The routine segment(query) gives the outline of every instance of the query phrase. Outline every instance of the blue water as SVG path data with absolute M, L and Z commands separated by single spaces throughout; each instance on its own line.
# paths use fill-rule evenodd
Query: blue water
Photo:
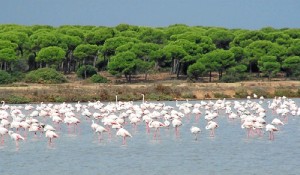
M 219 126 L 215 133 L 215 137 L 209 137 L 209 131 L 205 130 L 206 120 L 205 122 L 203 112 L 200 120 L 197 124 L 193 119 L 185 119 L 181 128 L 180 126 L 180 137 L 175 137 L 174 128 L 167 129 L 161 128 L 159 139 L 153 139 L 153 132 L 147 134 L 143 123 L 140 123 L 136 131 L 128 124 L 125 127 L 134 137 L 127 139 L 127 144 L 122 146 L 122 138 L 116 137 L 114 130 L 111 139 L 106 132 L 101 142 L 98 141 L 97 135 L 93 133 L 90 126 L 92 121 L 81 118 L 80 129 L 73 133 L 67 133 L 67 127 L 63 125 L 61 130 L 56 131 L 61 136 L 54 140 L 54 144 L 49 144 L 47 139 L 43 135 L 40 137 L 34 137 L 31 133 L 25 141 L 20 142 L 18 150 L 13 142 L 7 135 L 5 138 L 5 143 L 0 146 L 0 175 L 12 175 L 27 174 L 36 175 L 45 174 L 49 175 L 64 174 L 94 174 L 98 175 L 115 174 L 139 174 L 150 175 L 157 174 L 161 175 L 168 174 L 193 174 L 197 175 L 202 174 L 206 175 L 229 174 L 283 174 L 296 175 L 300 174 L 299 164 L 300 160 L 300 116 L 290 116 L 287 124 L 281 127 L 279 131 L 275 133 L 275 140 L 271 141 L 268 138 L 268 133 L 264 133 L 263 137 L 246 137 L 246 131 L 241 128 L 240 120 L 230 121 L 221 113 L 217 120 Z M 198 140 L 195 140 L 189 129 L 192 125 L 200 127 L 202 131 L 199 136 Z M 268 111 L 266 120 L 270 122 L 274 117 L 272 113 Z M 175 106 L 175 102 L 166 102 L 166 104 Z M 294 99 L 299 106 L 300 99 Z M 266 101 L 264 106 L 267 106 Z M 196 101 L 190 103 L 196 103 Z

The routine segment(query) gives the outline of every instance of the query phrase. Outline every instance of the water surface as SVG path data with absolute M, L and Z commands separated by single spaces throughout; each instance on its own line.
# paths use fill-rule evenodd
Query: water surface
M 150 175 L 157 174 L 161 175 L 168 174 L 193 174 L 197 175 L 202 174 L 286 174 L 293 175 L 300 174 L 299 164 L 300 160 L 300 116 L 290 116 L 287 124 L 281 127 L 279 132 L 275 133 L 275 140 L 272 141 L 268 140 L 268 132 L 261 137 L 255 136 L 247 139 L 245 130 L 241 129 L 241 125 L 240 120 L 229 121 L 222 112 L 217 119 L 219 126 L 216 131 L 215 137 L 210 137 L 208 132 L 205 128 L 206 122 L 203 117 L 203 112 L 200 120 L 197 124 L 193 119 L 185 119 L 183 125 L 180 129 L 180 137 L 175 137 L 174 128 L 167 129 L 163 128 L 158 139 L 153 139 L 153 132 L 147 134 L 143 123 L 139 124 L 136 132 L 128 123 L 125 127 L 134 136 L 128 139 L 126 145 L 122 145 L 122 138 L 116 137 L 114 130 L 111 139 L 106 132 L 101 142 L 98 141 L 97 135 L 93 133 L 90 126 L 92 121 L 81 118 L 80 129 L 74 133 L 67 131 L 67 126 L 62 126 L 62 130 L 57 131 L 61 138 L 56 139 L 53 144 L 49 145 L 47 140 L 44 136 L 34 137 L 31 133 L 26 140 L 20 143 L 19 149 L 16 149 L 15 143 L 6 136 L 4 144 L 0 146 L 0 175 L 10 175 L 29 174 L 34 175 L 47 174 L 51 175 L 62 174 L 139 174 Z M 194 140 L 193 136 L 189 130 L 192 125 L 200 127 L 202 131 L 198 140 Z M 269 109 L 266 120 L 269 122 L 275 117 Z M 175 102 L 164 102 L 168 105 L 175 106 Z M 294 99 L 299 106 L 300 99 Z M 267 104 L 265 100 L 264 105 L 267 110 Z M 190 103 L 196 103 L 199 101 L 194 101 Z

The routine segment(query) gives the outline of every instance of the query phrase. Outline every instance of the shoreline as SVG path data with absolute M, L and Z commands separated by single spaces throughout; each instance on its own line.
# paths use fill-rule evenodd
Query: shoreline
M 22 83 L 9 85 L 0 87 L 0 100 L 9 103 L 28 103 L 51 102 L 75 102 L 80 101 L 84 102 L 97 100 L 104 101 L 115 101 L 116 95 L 120 101 L 131 101 L 142 100 L 142 94 L 145 94 L 145 101 L 160 101 L 164 100 L 168 101 L 175 100 L 194 100 L 221 99 L 225 98 L 232 99 L 237 99 L 246 98 L 248 95 L 253 96 L 254 92 L 258 97 L 263 96 L 266 98 L 272 98 L 276 96 L 296 97 L 300 97 L 300 81 L 278 81 L 264 82 L 256 81 L 232 83 L 190 83 L 179 81 L 172 81 L 170 82 L 144 83 L 132 84 L 89 84 L 82 82 L 58 84 L 32 84 Z

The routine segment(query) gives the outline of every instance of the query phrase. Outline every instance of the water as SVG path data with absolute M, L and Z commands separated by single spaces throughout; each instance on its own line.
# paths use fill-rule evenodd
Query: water
M 215 137 L 210 137 L 208 132 L 205 128 L 206 122 L 203 117 L 203 113 L 198 125 L 192 120 L 185 119 L 183 126 L 180 129 L 180 137 L 175 137 L 174 128 L 167 129 L 162 128 L 158 139 L 153 139 L 153 132 L 147 135 L 144 124 L 140 124 L 136 131 L 128 124 L 124 127 L 129 130 L 134 137 L 127 139 L 127 145 L 122 145 L 122 138 L 116 137 L 113 133 L 112 138 L 109 138 L 107 133 L 104 133 L 103 140 L 99 143 L 97 135 L 93 133 L 90 127 L 92 121 L 81 118 L 80 129 L 74 133 L 68 133 L 66 126 L 62 126 L 62 130 L 58 131 L 60 137 L 54 140 L 53 144 L 49 145 L 47 140 L 44 136 L 35 138 L 31 133 L 27 140 L 20 142 L 19 149 L 16 149 L 15 143 L 6 136 L 4 144 L 0 146 L 0 175 L 10 175 L 29 174 L 33 175 L 48 174 L 94 174 L 98 175 L 109 174 L 157 174 L 161 175 L 168 174 L 207 174 L 211 175 L 220 174 L 284 174 L 295 175 L 300 173 L 298 166 L 300 161 L 300 118 L 296 116 L 290 116 L 288 123 L 280 128 L 280 131 L 275 133 L 275 140 L 270 141 L 266 132 L 263 137 L 252 137 L 247 139 L 245 130 L 241 129 L 240 120 L 230 121 L 221 114 L 217 121 L 219 125 L 215 133 Z M 201 127 L 202 133 L 199 134 L 198 140 L 194 140 L 192 135 L 189 130 L 192 125 Z M 272 113 L 268 111 L 266 120 L 269 122 L 273 119 Z M 166 104 L 175 106 L 175 102 L 166 102 Z M 300 99 L 294 99 L 299 106 Z

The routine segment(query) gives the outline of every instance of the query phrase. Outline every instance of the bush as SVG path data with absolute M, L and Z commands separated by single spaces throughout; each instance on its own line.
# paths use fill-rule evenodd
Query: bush
M 8 84 L 13 82 L 10 74 L 5 71 L 1 70 L 0 71 L 0 84 Z
M 11 95 L 13 96 L 10 96 L 7 100 L 8 103 L 15 104 L 29 103 L 30 101 L 31 100 L 25 97 L 21 96 Z
M 298 96 L 298 92 L 295 92 L 290 89 L 276 89 L 274 95 L 280 97 L 284 96 L 289 97 L 296 97 Z
M 246 74 L 226 74 L 228 75 L 223 75 L 220 81 L 222 82 L 229 83 L 239 82 L 240 81 L 247 80 L 249 79 Z
M 23 72 L 15 71 L 17 72 L 12 72 L 11 74 L 12 82 L 16 82 L 24 80 L 25 76 L 25 73 L 21 73 Z
M 214 98 L 222 99 L 225 98 L 230 98 L 230 96 L 223 93 L 222 92 L 220 93 L 216 92 L 218 93 L 215 93 L 213 94 Z
M 108 81 L 108 79 L 98 74 L 94 74 L 90 79 L 93 83 L 107 83 Z
M 252 93 L 252 95 L 255 94 L 259 97 L 261 96 L 269 98 L 270 97 L 271 97 L 270 93 L 268 93 L 266 89 L 260 88 L 255 88 Z
M 60 73 L 53 69 L 49 68 L 40 68 L 40 69 L 33 71 L 29 72 L 25 77 L 25 82 L 34 83 L 44 83 L 48 84 L 61 83 L 67 82 L 66 78 Z
M 81 78 L 85 78 L 84 79 L 92 76 L 96 74 L 97 74 L 97 69 L 94 67 L 90 65 L 83 65 L 85 66 L 81 66 L 76 72 L 77 76 Z
M 237 89 L 235 93 L 235 98 L 245 98 L 249 95 L 246 89 L 242 88 L 238 89 Z

